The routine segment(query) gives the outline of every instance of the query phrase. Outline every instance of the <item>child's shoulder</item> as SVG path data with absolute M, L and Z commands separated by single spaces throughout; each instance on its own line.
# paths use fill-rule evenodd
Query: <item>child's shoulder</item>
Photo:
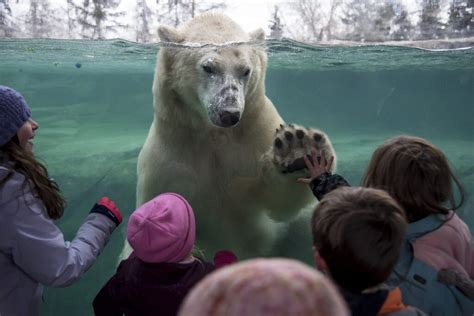
M 2 190 L 7 190 L 12 192 L 10 193 L 19 192 L 23 191 L 18 189 L 23 187 L 26 180 L 26 178 L 23 174 L 19 172 L 2 165 L 1 167 L 0 165 L 0 180 L 1 180 L 8 177 L 8 179 L 5 184 L 6 185 L 1 186 Z
M 466 238 L 471 239 L 471 234 L 469 228 L 463 220 L 454 212 L 452 210 L 447 214 L 432 214 L 421 220 L 409 224 L 407 232 L 408 240 L 416 240 L 418 243 L 420 240 L 429 241 L 441 241 L 439 242 L 447 241 L 460 238 Z
M 447 219 L 444 225 L 447 228 L 452 229 L 458 231 L 461 229 L 462 233 L 466 231 L 470 232 L 469 228 L 465 222 L 454 212 L 450 211 L 451 212 L 447 215 Z
M 462 243 L 469 243 L 472 239 L 471 233 L 469 228 L 465 222 L 454 212 L 450 211 L 445 217 L 445 221 L 440 227 L 429 234 L 425 238 L 421 237 L 426 240 L 449 242 L 457 244 Z

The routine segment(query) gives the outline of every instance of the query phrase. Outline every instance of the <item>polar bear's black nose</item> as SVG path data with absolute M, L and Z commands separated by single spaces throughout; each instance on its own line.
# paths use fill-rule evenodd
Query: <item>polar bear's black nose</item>
M 240 119 L 240 112 L 236 111 L 224 111 L 220 113 L 220 120 L 223 127 L 229 127 L 234 125 L 238 123 Z

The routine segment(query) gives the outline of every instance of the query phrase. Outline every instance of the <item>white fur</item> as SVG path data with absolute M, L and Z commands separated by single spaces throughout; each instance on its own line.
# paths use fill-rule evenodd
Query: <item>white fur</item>
M 215 250 L 230 249 L 242 257 L 267 254 L 277 235 L 278 222 L 283 222 L 295 217 L 298 211 L 314 199 L 307 186 L 297 183 L 296 178 L 301 175 L 279 173 L 274 163 L 272 145 L 276 129 L 283 121 L 272 103 L 265 95 L 264 85 L 267 57 L 263 48 L 253 45 L 221 46 L 229 42 L 262 41 L 264 37 L 261 29 L 248 35 L 234 22 L 224 15 L 212 13 L 199 16 L 177 29 L 162 26 L 158 31 L 162 42 L 215 44 L 220 46 L 197 49 L 187 49 L 171 47 L 161 48 L 156 67 L 153 87 L 155 116 L 146 140 L 138 159 L 137 206 L 164 192 L 176 192 L 183 195 L 193 207 L 197 220 L 197 246 L 205 251 L 211 258 Z M 215 97 L 221 88 L 235 84 L 236 103 L 231 105 L 241 112 L 241 118 L 236 126 L 225 128 L 217 126 L 212 113 L 220 110 Z M 201 67 L 206 61 L 219 68 L 218 78 L 212 78 Z M 249 77 L 243 80 L 239 71 L 250 69 Z

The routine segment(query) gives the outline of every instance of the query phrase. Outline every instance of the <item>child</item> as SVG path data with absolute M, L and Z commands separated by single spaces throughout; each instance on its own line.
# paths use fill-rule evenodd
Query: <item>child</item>
M 316 207 L 312 217 L 311 224 L 313 239 L 313 250 L 316 266 L 322 271 L 326 272 L 338 285 L 349 306 L 353 316 L 390 315 L 425 315 L 412 307 L 407 307 L 402 303 L 400 289 L 388 289 L 384 284 L 396 263 L 402 246 L 406 223 L 403 210 L 385 191 L 375 189 L 342 187 L 327 194 Z
M 363 186 L 377 188 L 385 190 L 405 209 L 409 225 L 406 238 L 413 249 L 413 256 L 437 271 L 441 271 L 440 280 L 456 286 L 468 297 L 473 297 L 474 283 L 472 279 L 474 275 L 474 248 L 471 234 L 468 227 L 453 211 L 463 204 L 463 189 L 451 170 L 445 156 L 441 150 L 423 138 L 408 136 L 397 136 L 386 141 L 375 150 L 363 179 Z M 348 185 L 342 177 L 329 174 L 330 161 L 326 162 L 323 156 L 320 162 L 313 164 L 309 159 L 305 159 L 310 175 L 310 179 L 299 179 L 305 183 L 310 182 L 314 194 L 319 198 L 338 185 L 331 187 L 327 186 L 324 182 L 339 182 Z M 430 310 L 437 302 L 421 297 L 411 303 L 423 309 Z M 452 183 L 456 184 L 460 193 L 460 203 L 455 205 Z M 456 278 L 443 277 L 446 269 L 457 274 Z M 402 254 L 398 265 L 406 264 L 409 258 Z M 449 304 L 445 304 L 437 309 L 449 308 Z M 317 154 L 313 153 L 313 161 L 317 161 Z M 325 180 L 337 177 L 338 181 Z M 416 296 L 412 295 L 406 299 L 410 300 Z
M 213 265 L 193 256 L 191 252 L 194 246 L 195 238 L 195 220 L 192 208 L 183 197 L 175 193 L 164 193 L 139 207 L 130 217 L 127 230 L 127 238 L 133 250 L 129 258 L 121 262 L 116 273 L 98 293 L 93 303 L 95 315 L 176 315 L 181 302 L 190 289 L 206 275 L 215 269 Z M 215 255 L 220 266 L 231 263 L 235 258 L 231 252 L 227 251 Z
M 348 309 L 333 283 L 319 272 L 295 260 L 278 258 L 271 259 L 252 259 L 213 272 L 195 287 L 191 291 L 183 303 L 178 315 L 183 316 L 235 316 L 248 315 L 271 316 L 349 316 Z
M 0 272 L 0 315 L 39 315 L 43 286 L 62 287 L 67 286 L 78 280 L 93 263 L 108 241 L 110 235 L 121 222 L 122 216 L 114 203 L 105 196 L 94 206 L 72 242 L 66 242 L 61 231 L 52 221 L 61 217 L 65 206 L 65 202 L 56 183 L 49 178 L 46 167 L 34 157 L 32 141 L 39 126 L 31 117 L 31 112 L 24 98 L 14 89 L 0 85 Z

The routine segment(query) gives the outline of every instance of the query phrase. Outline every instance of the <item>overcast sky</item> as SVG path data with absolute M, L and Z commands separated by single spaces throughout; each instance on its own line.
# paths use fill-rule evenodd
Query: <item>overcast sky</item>
M 268 0 L 243 0 L 233 1 L 227 0 L 227 8 L 226 13 L 243 27 L 247 31 L 251 31 L 260 27 L 266 30 L 268 28 L 269 20 L 271 19 L 271 15 L 273 11 L 274 5 L 279 4 L 281 5 L 282 1 Z

